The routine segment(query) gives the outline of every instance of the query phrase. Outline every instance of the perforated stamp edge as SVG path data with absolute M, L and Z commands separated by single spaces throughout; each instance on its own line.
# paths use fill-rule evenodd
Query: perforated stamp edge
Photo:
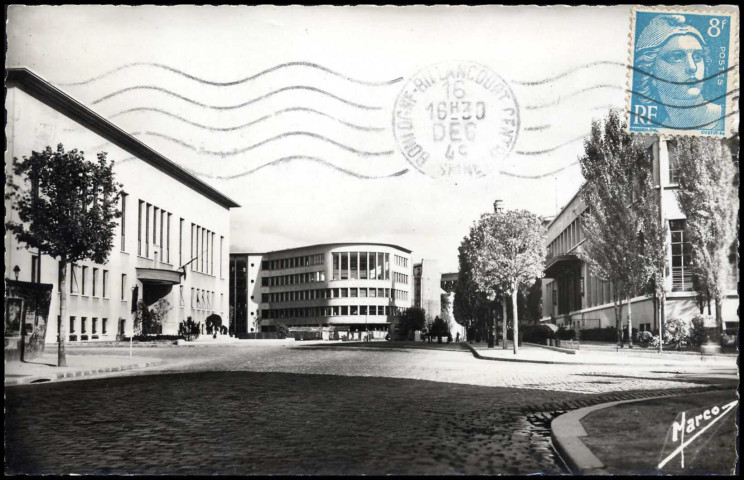
M 733 100 L 739 98 L 739 73 L 738 62 L 740 45 L 739 36 L 739 10 L 732 6 L 729 10 L 712 7 L 681 6 L 675 7 L 636 6 L 631 9 L 630 18 L 630 27 L 628 37 L 628 53 L 626 81 L 626 108 L 624 117 L 626 121 L 626 131 L 631 134 L 649 136 L 657 136 L 670 139 L 676 137 L 698 137 L 729 138 L 738 133 L 739 117 L 738 102 Z M 731 26 L 729 42 L 730 50 L 728 60 L 728 78 L 727 82 L 726 111 L 724 122 L 724 136 L 705 134 L 701 133 L 699 129 L 682 130 L 661 128 L 656 132 L 640 132 L 630 131 L 631 108 L 633 92 L 634 52 L 636 20 L 636 15 L 638 11 L 666 13 L 718 15 L 727 16 L 731 19 Z M 728 94 L 734 90 L 736 93 Z

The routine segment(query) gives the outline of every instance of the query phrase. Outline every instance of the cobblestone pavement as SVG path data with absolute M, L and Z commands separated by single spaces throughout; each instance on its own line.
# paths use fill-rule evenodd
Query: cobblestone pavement
M 712 375 L 724 372 L 736 374 L 735 366 L 708 365 L 692 362 L 688 365 L 663 366 L 623 365 L 619 366 L 567 365 L 553 365 L 487 361 L 476 359 L 462 344 L 459 351 L 453 346 L 431 344 L 428 348 L 421 347 L 422 341 L 415 349 L 399 347 L 398 342 L 374 342 L 370 344 L 318 344 L 305 346 L 293 343 L 266 346 L 256 343 L 248 346 L 228 345 L 218 347 L 162 348 L 157 350 L 157 356 L 167 361 L 158 371 L 163 372 L 204 371 L 251 371 L 318 374 L 371 377 L 404 378 L 452 383 L 586 394 L 606 393 L 621 391 L 673 389 L 693 385 L 691 375 Z M 83 353 L 110 353 L 112 349 L 91 349 Z M 152 350 L 141 350 L 151 356 Z
M 562 473 L 546 433 L 550 420 L 562 411 L 618 399 L 657 395 L 659 387 L 668 393 L 719 387 L 702 384 L 694 377 L 675 378 L 676 373 L 610 367 L 595 371 L 591 367 L 502 363 L 475 359 L 467 352 L 420 349 L 299 347 L 291 346 L 255 347 L 233 346 L 157 349 L 157 355 L 168 363 L 156 375 L 128 374 L 124 377 L 6 388 L 6 472 L 12 473 L 293 474 L 439 474 Z M 84 353 L 112 354 L 110 349 L 92 349 Z M 577 392 L 585 384 L 594 390 Z M 681 373 L 695 374 L 694 368 Z

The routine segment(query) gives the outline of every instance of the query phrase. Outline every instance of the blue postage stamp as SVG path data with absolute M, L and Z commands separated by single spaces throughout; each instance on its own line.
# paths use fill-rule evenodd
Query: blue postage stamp
M 631 33 L 628 105 L 628 129 L 632 133 L 709 136 L 730 136 L 738 124 L 738 20 L 736 11 L 704 10 L 680 7 L 676 9 L 635 8 L 631 16 Z

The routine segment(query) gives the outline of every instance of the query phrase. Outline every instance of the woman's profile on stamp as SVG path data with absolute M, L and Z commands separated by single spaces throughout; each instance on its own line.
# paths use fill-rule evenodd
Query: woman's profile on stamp
M 635 48 L 635 67 L 641 74 L 639 83 L 634 85 L 635 92 L 640 98 L 640 102 L 647 104 L 645 120 L 656 125 L 676 129 L 722 130 L 724 126 L 723 110 L 721 105 L 711 103 L 711 99 L 706 97 L 704 90 L 707 82 L 716 82 L 716 77 L 711 77 L 711 60 L 709 48 L 703 35 L 693 26 L 687 23 L 684 15 L 678 14 L 657 15 L 650 21 L 637 38 Z M 657 108 L 647 108 L 654 104 Z

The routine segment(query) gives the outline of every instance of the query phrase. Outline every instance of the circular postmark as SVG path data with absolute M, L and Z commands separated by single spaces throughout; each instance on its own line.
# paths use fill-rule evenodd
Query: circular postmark
M 396 100 L 393 113 L 393 131 L 401 153 L 420 172 L 435 178 L 464 177 L 476 178 L 498 173 L 503 159 L 509 154 L 515 145 L 520 125 L 518 103 L 508 84 L 497 74 L 485 66 L 469 61 L 450 61 L 429 66 L 419 71 L 407 81 Z

